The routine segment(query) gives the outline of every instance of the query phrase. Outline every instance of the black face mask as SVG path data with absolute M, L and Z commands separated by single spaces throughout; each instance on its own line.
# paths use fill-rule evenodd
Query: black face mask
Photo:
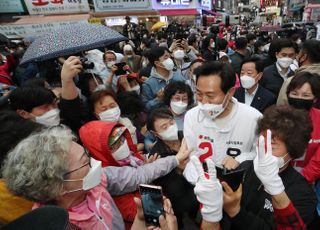
M 313 100 L 308 100 L 304 99 L 294 98 L 288 97 L 288 100 L 289 104 L 295 108 L 300 109 L 304 109 L 309 111 L 312 108 L 313 104 Z

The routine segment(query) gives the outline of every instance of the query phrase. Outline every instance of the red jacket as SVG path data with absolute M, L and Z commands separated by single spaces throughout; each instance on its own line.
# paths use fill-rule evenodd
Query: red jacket
M 320 110 L 315 108 L 313 108 L 309 111 L 309 115 L 312 122 L 313 128 L 312 134 L 311 135 L 311 139 L 305 154 L 301 158 L 297 159 L 293 162 L 294 167 L 299 171 L 301 171 L 302 175 L 306 178 L 308 182 L 312 183 L 316 180 L 320 178 Z
M 6 84 L 9 85 L 13 85 L 12 78 L 11 80 L 10 73 L 10 67 L 14 65 L 15 61 L 13 55 L 9 55 L 8 57 L 7 55 L 7 62 L 0 66 L 0 83 Z
M 121 167 L 113 157 L 110 149 L 108 144 L 109 136 L 111 132 L 114 127 L 124 126 L 116 122 L 93 121 L 86 124 L 81 127 L 79 132 L 80 138 L 83 144 L 89 151 L 92 156 L 96 159 L 102 161 L 102 167 L 113 166 Z M 134 197 L 138 197 L 138 192 L 134 193 L 129 193 L 124 195 L 118 196 L 112 196 L 126 224 L 126 228 L 130 229 L 131 225 L 133 222 L 137 211 L 136 206 L 134 202 Z M 137 150 L 136 146 L 133 142 L 130 134 L 128 130 L 126 130 L 123 135 L 124 135 L 126 139 L 130 149 L 134 156 L 142 160 L 144 159 Z

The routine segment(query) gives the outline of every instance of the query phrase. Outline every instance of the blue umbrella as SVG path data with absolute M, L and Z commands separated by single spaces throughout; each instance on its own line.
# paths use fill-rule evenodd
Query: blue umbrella
M 23 64 L 31 62 L 37 62 L 47 60 L 54 58 L 75 54 L 80 52 L 97 48 L 107 46 L 114 43 L 122 41 L 127 40 L 127 38 L 117 32 L 110 29 L 105 26 L 97 24 L 87 23 L 81 23 L 74 25 L 68 25 L 52 31 L 39 37 L 29 46 L 24 55 L 20 64 Z

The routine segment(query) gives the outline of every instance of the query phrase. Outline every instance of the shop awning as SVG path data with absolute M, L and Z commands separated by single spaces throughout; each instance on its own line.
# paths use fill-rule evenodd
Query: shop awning
M 101 12 L 95 12 L 89 13 L 94 17 L 102 18 L 109 17 L 114 17 L 123 16 L 123 17 L 127 16 L 131 16 L 146 17 L 158 16 L 158 12 L 154 10 L 147 10 L 145 11 L 119 11 Z
M 309 3 L 309 5 L 308 3 L 306 8 L 320 8 L 320 4 L 313 4 Z
M 208 10 L 202 10 L 202 13 L 208 15 L 218 16 L 222 16 L 222 14 L 221 13 Z
M 49 23 L 67 21 L 74 21 L 87 20 L 91 17 L 90 16 L 89 14 L 73 14 L 69 15 L 38 15 L 21 17 L 20 19 L 13 23 L 12 22 L 13 25 L 30 24 L 34 24 Z
M 159 10 L 160 15 L 165 16 L 173 16 L 190 15 L 199 15 L 199 12 L 195 9 L 176 9 L 174 10 Z
M 296 12 L 301 10 L 302 6 L 296 6 L 290 9 L 291 12 Z

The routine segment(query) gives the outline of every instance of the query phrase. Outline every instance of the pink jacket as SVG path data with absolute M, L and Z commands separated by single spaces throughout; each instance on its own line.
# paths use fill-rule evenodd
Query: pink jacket
M 175 168 L 179 164 L 175 156 L 169 156 L 157 160 L 153 162 L 136 168 L 129 166 L 118 167 L 110 166 L 103 169 L 101 183 L 97 186 L 88 191 L 85 201 L 74 207 L 68 209 L 69 217 L 70 222 L 84 230 L 125 230 L 123 219 L 111 196 L 117 196 L 138 190 L 139 184 L 146 184 L 150 183 L 156 179 L 167 174 Z M 35 203 L 33 209 L 43 206 L 43 204 Z
M 88 191 L 88 193 L 85 201 L 78 205 L 74 207 L 67 209 L 69 215 L 69 219 L 72 224 L 74 224 L 84 230 L 109 230 L 113 229 L 117 230 L 125 229 L 124 224 L 122 217 L 120 213 L 116 207 L 110 195 L 106 189 L 107 188 L 106 175 L 102 172 L 102 179 L 100 185 L 99 185 Z M 38 203 L 34 204 L 33 209 L 41 207 L 42 205 Z

